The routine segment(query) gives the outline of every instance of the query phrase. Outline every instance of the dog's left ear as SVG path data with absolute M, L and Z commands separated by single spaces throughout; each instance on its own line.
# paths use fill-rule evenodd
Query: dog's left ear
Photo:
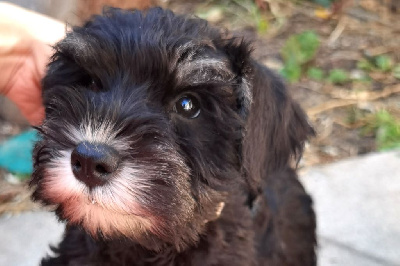
M 232 65 L 233 70 L 237 76 L 237 86 L 235 90 L 239 115 L 244 119 L 243 137 L 240 149 L 242 168 L 252 188 L 259 187 L 271 173 L 276 172 L 290 166 L 291 159 L 298 160 L 302 154 L 305 141 L 316 133 L 308 122 L 306 115 L 297 103 L 293 101 L 281 79 L 266 67 L 259 64 L 251 58 L 251 49 L 248 43 L 235 37 L 224 43 L 223 47 Z
M 282 80 L 279 78 L 267 68 L 254 61 L 250 63 L 250 73 L 247 77 L 253 99 L 246 122 L 245 132 L 243 142 L 243 166 L 247 171 L 249 176 L 256 180 L 251 180 L 251 183 L 255 183 L 259 185 L 268 179 L 274 172 L 278 172 L 290 167 L 291 159 L 298 161 L 302 154 L 305 141 L 311 136 L 315 134 L 313 129 L 308 122 L 306 115 L 301 108 L 290 96 Z
M 298 104 L 292 100 L 283 82 L 270 70 L 251 59 L 249 46 L 242 41 L 233 40 L 225 46 L 225 51 L 231 60 L 233 69 L 238 76 L 239 85 L 236 89 L 239 113 L 245 121 L 241 151 L 242 155 L 242 167 L 247 177 L 253 180 L 248 180 L 252 188 L 259 187 L 268 177 L 271 173 L 279 171 L 290 166 L 291 159 L 298 160 L 302 154 L 305 141 L 316 133 L 309 124 L 305 114 Z
M 249 77 L 253 99 L 246 125 L 246 135 L 244 141 L 244 145 L 249 148 L 245 156 L 251 160 L 256 160 L 250 151 L 258 150 L 259 163 L 264 165 L 260 169 L 264 174 L 278 171 L 283 169 L 289 165 L 292 158 L 298 161 L 303 151 L 305 141 L 311 136 L 315 134 L 307 119 L 306 115 L 299 105 L 291 98 L 285 85 L 279 77 L 266 67 L 252 60 L 251 65 L 251 77 Z

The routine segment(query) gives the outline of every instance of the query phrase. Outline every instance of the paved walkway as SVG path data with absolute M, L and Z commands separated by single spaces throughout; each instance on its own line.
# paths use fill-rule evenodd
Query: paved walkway
M 55 217 L 52 213 L 44 212 L 28 212 L 17 216 L 10 217 L 4 216 L 0 218 L 0 266 L 38 266 L 41 258 L 50 252 L 49 244 L 57 244 L 62 235 L 64 226 L 60 223 L 58 223 Z
M 320 266 L 400 266 L 400 151 L 376 154 L 355 158 L 324 166 L 311 168 L 302 171 L 301 179 L 309 192 L 313 196 L 318 220 L 319 252 L 318 257 Z M 38 265 L 38 261 L 48 250 L 48 243 L 56 243 L 62 234 L 63 226 L 49 213 L 39 212 L 35 213 L 25 213 L 15 217 L 0 217 L 0 266 L 29 266 Z
M 320 167 L 311 168 L 303 174 L 301 180 L 314 199 L 318 222 L 319 248 L 319 265 L 324 266 L 336 265 L 343 266 L 375 266 L 379 265 L 386 266 L 400 265 L 400 151 L 386 153 L 374 154 L 363 157 L 359 157 Z

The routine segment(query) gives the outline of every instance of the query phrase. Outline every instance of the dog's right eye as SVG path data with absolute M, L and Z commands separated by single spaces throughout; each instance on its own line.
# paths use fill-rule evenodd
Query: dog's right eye
M 174 111 L 179 114 L 187 118 L 193 119 L 194 118 L 198 117 L 200 113 L 200 106 L 199 102 L 197 98 L 193 96 L 186 95 L 182 97 L 175 103 L 175 104 L 173 108 Z

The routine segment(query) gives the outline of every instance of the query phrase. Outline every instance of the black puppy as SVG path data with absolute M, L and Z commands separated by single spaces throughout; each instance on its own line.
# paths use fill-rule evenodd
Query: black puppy
M 38 129 L 43 137 L 34 150 L 34 171 L 31 186 L 35 188 L 34 199 L 54 207 L 59 218 L 67 222 L 65 237 L 55 252 L 55 257 L 43 259 L 42 265 L 281 265 L 315 265 L 315 220 L 310 197 L 306 194 L 290 164 L 301 154 L 304 142 L 313 132 L 299 106 L 291 100 L 282 82 L 266 68 L 251 59 L 249 44 L 209 25 L 204 20 L 175 15 L 171 11 L 155 8 L 144 12 L 109 9 L 81 27 L 77 27 L 55 46 L 56 51 L 43 82 L 43 94 L 46 116 L 44 123 Z

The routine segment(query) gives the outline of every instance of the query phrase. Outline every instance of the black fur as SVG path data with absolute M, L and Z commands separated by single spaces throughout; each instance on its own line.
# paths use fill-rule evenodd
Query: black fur
M 68 223 L 64 239 L 55 250 L 57 256 L 45 258 L 41 265 L 315 265 L 315 220 L 310 197 L 306 194 L 290 164 L 301 155 L 304 142 L 313 132 L 299 106 L 293 102 L 279 78 L 251 58 L 249 44 L 209 25 L 203 20 L 174 14 L 166 9 L 154 8 L 144 12 L 107 9 L 102 16 L 96 16 L 82 27 L 76 27 L 58 44 L 43 83 L 46 120 L 38 129 L 43 137 L 34 150 L 34 172 L 30 186 L 35 188 L 34 199 L 55 207 L 57 215 Z M 116 187 L 106 186 L 99 188 L 98 194 L 71 179 L 66 162 L 72 149 L 88 135 L 88 141 L 104 142 L 117 150 L 123 159 L 122 171 L 110 181 Z M 175 104 L 182 95 L 190 95 L 200 102 L 200 114 L 195 118 L 187 118 L 176 112 Z

